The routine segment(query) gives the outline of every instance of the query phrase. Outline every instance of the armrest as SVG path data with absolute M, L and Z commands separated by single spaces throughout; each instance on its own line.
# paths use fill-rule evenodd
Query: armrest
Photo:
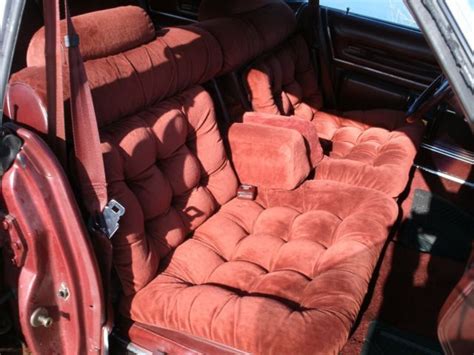
M 228 138 L 233 164 L 241 183 L 253 185 L 263 188 L 291 190 L 300 185 L 308 176 L 311 170 L 303 137 L 299 132 L 290 129 L 250 123 L 234 123 L 229 130 Z
M 243 117 L 243 123 L 253 123 L 267 125 L 295 130 L 299 132 L 304 138 L 308 156 L 312 167 L 316 168 L 323 158 L 324 156 L 323 150 L 319 141 L 319 138 L 316 127 L 312 122 L 300 118 L 296 116 L 285 116 L 262 113 L 254 112 L 246 112 Z

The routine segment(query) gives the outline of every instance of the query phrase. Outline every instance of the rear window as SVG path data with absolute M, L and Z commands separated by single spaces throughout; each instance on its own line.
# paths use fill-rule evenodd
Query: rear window
M 419 28 L 402 0 L 320 0 L 320 5 L 349 12 L 350 13 L 381 20 L 413 28 Z

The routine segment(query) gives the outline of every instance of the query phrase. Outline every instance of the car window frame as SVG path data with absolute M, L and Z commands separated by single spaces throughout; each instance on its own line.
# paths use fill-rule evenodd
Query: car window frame
M 474 77 L 474 65 L 469 61 L 464 60 L 464 56 L 470 54 L 465 50 L 457 32 L 459 30 L 455 21 L 453 23 L 450 12 L 443 5 L 443 0 L 434 0 L 427 5 L 417 0 L 404 0 L 416 20 L 439 63 L 464 112 L 466 120 L 470 125 L 472 132 L 474 132 L 474 85 L 470 82 L 466 82 L 466 77 Z

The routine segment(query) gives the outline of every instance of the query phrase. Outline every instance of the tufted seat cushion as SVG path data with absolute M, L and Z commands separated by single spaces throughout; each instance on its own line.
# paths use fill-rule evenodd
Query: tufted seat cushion
M 125 294 L 133 294 L 149 283 L 157 274 L 160 261 L 185 240 L 187 236 L 213 214 L 219 207 L 235 196 L 237 188 L 237 180 L 227 158 L 217 126 L 211 98 L 201 87 L 195 87 L 173 98 L 152 106 L 146 110 L 105 127 L 101 131 L 104 153 L 104 160 L 109 188 L 109 196 L 121 202 L 126 208 L 127 212 L 121 220 L 121 227 L 113 240 L 115 265 Z
M 420 137 L 419 133 L 423 130 L 422 124 L 405 125 L 393 130 L 369 125 L 364 123 L 319 111 L 315 115 L 314 122 L 326 148 L 327 157 L 321 163 L 316 171 L 316 179 L 329 180 L 334 180 L 371 188 L 384 192 L 393 197 L 397 197 L 405 188 L 408 182 L 409 172 L 416 155 Z M 383 110 L 352 112 L 353 115 L 369 120 L 378 117 L 390 117 L 394 119 L 388 121 L 394 123 L 397 119 L 405 120 L 397 111 Z
M 403 191 L 408 181 L 410 169 L 415 157 L 424 129 L 423 123 L 406 124 L 402 112 L 390 110 L 375 110 L 346 112 L 340 116 L 322 111 L 322 98 L 310 59 L 307 45 L 302 35 L 295 35 L 282 46 L 263 58 L 256 61 L 243 76 L 246 84 L 253 109 L 258 112 L 291 116 L 313 122 L 317 128 L 319 138 L 325 141 L 326 152 L 329 156 L 317 169 L 316 178 L 334 180 L 377 189 L 395 197 Z
M 338 140 L 338 136 L 345 135 L 342 132 L 349 130 L 363 132 L 373 127 L 380 128 L 388 132 L 397 132 L 406 136 L 416 148 L 421 142 L 421 136 L 420 132 L 423 132 L 424 127 L 422 123 L 418 122 L 410 124 L 406 123 L 404 113 L 399 111 L 386 109 L 373 109 L 375 110 L 357 111 L 350 111 L 344 112 L 340 115 L 328 112 L 320 111 L 315 112 L 313 116 L 313 120 L 318 130 L 319 136 L 324 139 L 333 141 Z
M 134 296 L 124 302 L 123 307 L 130 317 L 138 322 L 169 327 L 211 339 L 254 353 L 337 353 L 345 342 L 362 303 L 370 279 L 388 231 L 397 214 L 397 208 L 393 200 L 376 191 L 346 186 L 334 182 L 310 181 L 295 191 L 262 193 L 258 202 L 234 199 L 196 230 L 192 238 L 177 248 L 158 276 Z

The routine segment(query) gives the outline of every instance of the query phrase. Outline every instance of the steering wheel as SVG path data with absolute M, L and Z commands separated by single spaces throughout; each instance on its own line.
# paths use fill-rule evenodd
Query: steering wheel
M 419 119 L 420 119 L 428 112 L 452 94 L 452 91 L 448 82 L 443 75 L 440 75 L 420 94 L 410 106 L 407 110 L 405 115 L 407 122 L 414 122 Z

